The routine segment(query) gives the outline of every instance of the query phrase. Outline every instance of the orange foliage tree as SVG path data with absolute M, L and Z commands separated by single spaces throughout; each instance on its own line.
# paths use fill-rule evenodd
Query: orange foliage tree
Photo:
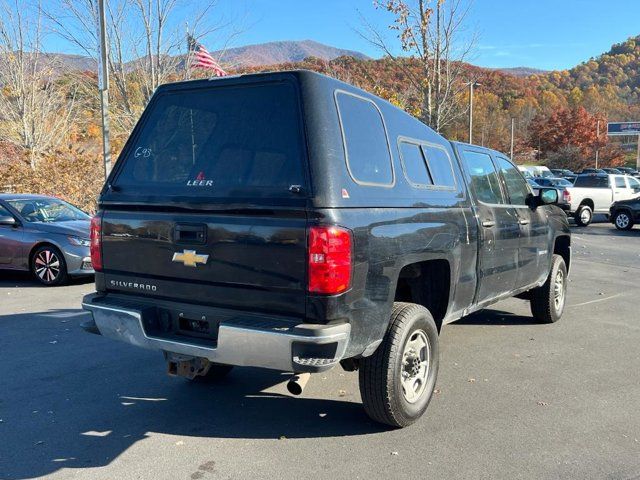
M 606 127 L 606 118 L 601 114 L 591 114 L 582 106 L 575 108 L 562 108 L 554 111 L 548 116 L 539 113 L 530 125 L 530 135 L 529 140 L 530 146 L 538 150 L 539 159 L 548 160 L 551 166 L 569 168 L 576 170 L 593 165 L 596 150 L 603 154 L 603 164 L 620 165 L 625 161 L 619 150 L 607 146 L 607 137 L 604 131 Z M 597 135 L 597 125 L 600 121 L 601 129 L 600 136 Z

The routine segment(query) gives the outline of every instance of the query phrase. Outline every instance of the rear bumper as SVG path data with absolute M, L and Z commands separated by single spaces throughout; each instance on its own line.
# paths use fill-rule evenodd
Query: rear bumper
M 288 325 L 278 324 L 269 318 L 260 319 L 253 318 L 255 325 L 251 325 L 243 318 L 223 315 L 224 319 L 220 321 L 215 345 L 206 345 L 187 336 L 180 339 L 160 337 L 148 334 L 145 330 L 145 320 L 153 312 L 143 306 L 136 308 L 131 302 L 103 301 L 101 296 L 93 294 L 84 297 L 82 307 L 92 313 L 93 321 L 83 325 L 84 329 L 92 333 L 99 333 L 106 337 L 126 342 L 143 348 L 195 357 L 206 358 L 212 362 L 230 365 L 260 367 L 284 371 L 303 372 L 317 372 L 330 369 L 342 359 L 348 344 L 351 324 L 343 323 L 328 325 L 306 324 Z

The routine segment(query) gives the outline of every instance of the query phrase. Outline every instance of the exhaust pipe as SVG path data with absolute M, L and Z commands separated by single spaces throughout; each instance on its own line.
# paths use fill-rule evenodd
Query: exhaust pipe
M 302 373 L 298 374 L 294 374 L 290 379 L 287 384 L 287 389 L 291 394 L 296 396 L 301 395 L 310 377 L 310 373 Z

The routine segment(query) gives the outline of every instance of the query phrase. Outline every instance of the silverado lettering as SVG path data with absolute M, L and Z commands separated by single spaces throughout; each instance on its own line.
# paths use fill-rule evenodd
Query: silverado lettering
M 153 291 L 153 292 L 157 291 L 157 286 L 149 284 L 144 284 L 135 282 L 131 282 L 115 280 L 110 280 L 109 284 L 113 287 L 129 288 L 149 291 Z

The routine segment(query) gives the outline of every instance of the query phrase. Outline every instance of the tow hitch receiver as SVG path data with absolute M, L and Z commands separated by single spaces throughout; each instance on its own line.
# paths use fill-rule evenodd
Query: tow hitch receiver
M 192 379 L 198 376 L 206 375 L 210 367 L 210 361 L 205 358 L 182 355 L 174 353 L 165 353 L 165 357 L 167 361 L 167 375 L 184 377 L 188 379 Z

